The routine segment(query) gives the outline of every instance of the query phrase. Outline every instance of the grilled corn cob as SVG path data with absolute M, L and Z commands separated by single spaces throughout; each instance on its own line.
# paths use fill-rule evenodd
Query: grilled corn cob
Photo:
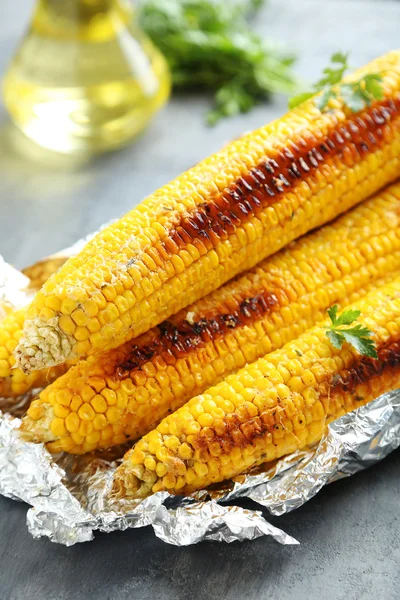
M 141 439 L 127 455 L 115 474 L 113 491 L 116 496 L 146 496 L 152 492 L 167 490 L 172 493 L 187 493 L 238 475 L 261 463 L 275 459 L 319 440 L 325 431 L 327 423 L 375 398 L 383 392 L 397 387 L 400 383 L 400 279 L 369 294 L 355 305 L 362 313 L 360 321 L 374 332 L 379 359 L 364 358 L 348 345 L 339 350 L 333 348 L 326 335 L 328 322 L 314 327 L 280 349 L 250 365 L 190 401 L 177 411 L 163 420 L 157 428 Z
M 116 350 L 80 362 L 65 375 L 46 388 L 32 404 L 23 422 L 23 428 L 36 441 L 48 443 L 48 449 L 53 452 L 64 451 L 79 453 L 119 444 L 144 435 L 169 413 L 229 374 L 289 341 L 323 318 L 330 304 L 348 302 L 361 296 L 376 279 L 400 269 L 400 184 L 396 184 L 326 227 L 292 244 L 251 271 L 199 301 L 167 322 Z
M 356 77 L 371 73 L 382 73 L 384 98 L 357 114 L 349 113 L 339 102 L 336 109 L 322 114 L 310 100 L 277 121 L 232 143 L 155 193 L 122 219 L 96 236 L 77 257 L 71 259 L 46 283 L 29 308 L 24 334 L 17 351 L 18 363 L 24 370 L 36 369 L 60 363 L 69 358 L 88 355 L 118 346 L 148 330 L 282 247 L 292 240 L 343 212 L 400 175 L 400 51 L 388 54 L 356 73 Z

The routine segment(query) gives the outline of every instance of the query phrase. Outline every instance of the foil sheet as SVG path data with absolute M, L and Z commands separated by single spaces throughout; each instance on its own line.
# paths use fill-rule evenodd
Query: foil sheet
M 78 457 L 62 454 L 52 457 L 42 444 L 35 444 L 22 440 L 18 431 L 19 419 L 31 397 L 20 398 L 8 405 L 0 405 L 0 494 L 31 505 L 26 515 L 28 528 L 34 538 L 46 537 L 53 541 L 67 546 L 92 540 L 96 531 L 108 532 L 151 525 L 157 537 L 168 543 L 183 546 L 209 540 L 229 542 L 253 539 L 268 535 L 281 544 L 299 544 L 292 536 L 268 522 L 266 512 L 278 516 L 297 509 L 317 494 L 322 487 L 343 477 L 347 477 L 376 463 L 400 446 L 400 389 L 383 395 L 374 401 L 342 417 L 330 425 L 326 435 L 316 447 L 295 453 L 232 480 L 187 496 L 174 497 L 165 492 L 154 494 L 144 500 L 109 502 L 109 492 L 113 475 L 126 448 L 122 447 Z M 29 280 L 4 263 L 0 263 L 0 299 L 14 306 L 23 305 L 30 298 Z M 250 499 L 260 506 L 260 510 L 245 509 L 239 504 L 242 498 Z M 68 256 L 66 252 L 57 256 Z

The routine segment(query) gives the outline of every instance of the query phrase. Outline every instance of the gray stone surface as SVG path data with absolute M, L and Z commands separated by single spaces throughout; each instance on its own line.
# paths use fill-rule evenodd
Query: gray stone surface
M 345 481 L 332 485 L 299 511 L 273 521 L 300 540 L 299 547 L 281 547 L 267 539 L 227 546 L 211 543 L 185 548 L 170 547 L 157 540 L 150 529 L 98 536 L 94 542 L 68 549 L 54 545 L 46 540 L 34 541 L 27 532 L 25 524 L 26 506 L 0 498 L 0 600 L 118 600 L 128 598 L 139 600 L 232 599 L 236 598 L 285 600 L 318 599 L 322 596 L 327 600 L 375 598 L 381 600 L 399 599 L 400 525 L 398 521 L 400 456 L 397 452 L 377 467 Z M 134 146 L 81 167 L 42 151 L 20 138 L 8 125 L 4 111 L 0 105 L 0 253 L 19 266 L 65 246 L 110 218 L 123 213 L 149 193 L 230 139 L 284 113 L 286 100 L 278 98 L 247 116 L 226 121 L 214 129 L 205 128 L 202 118 L 208 104 L 208 98 L 188 95 L 175 98 Z M 383 52 L 399 46 L 400 2 L 388 0 L 271 0 L 257 24 L 260 31 L 275 38 L 284 40 L 300 53 L 299 73 L 310 81 L 316 78 L 330 53 L 338 49 L 351 50 L 353 64 L 358 65 Z M 31 0 L 14 0 L 0 8 L 0 74 L 4 70 L 28 18 Z

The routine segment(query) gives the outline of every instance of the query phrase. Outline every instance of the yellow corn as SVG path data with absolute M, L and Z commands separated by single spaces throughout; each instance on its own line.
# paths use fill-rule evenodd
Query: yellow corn
M 4 318 L 0 323 L 0 398 L 5 398 L 19 396 L 35 388 L 43 387 L 50 383 L 67 371 L 67 365 L 60 365 L 26 374 L 19 368 L 14 368 L 15 360 L 13 353 L 22 334 L 23 327 L 26 313 L 26 307 L 13 311 Z
M 339 103 L 330 111 L 321 114 L 311 99 L 279 120 L 232 143 L 158 191 L 118 222 L 99 233 L 77 257 L 70 259 L 43 287 L 30 306 L 22 340 L 17 350 L 18 364 L 25 370 L 38 369 L 119 346 L 151 328 L 278 250 L 292 240 L 344 212 L 400 175 L 400 52 L 393 51 L 359 71 L 354 76 L 380 72 L 383 78 L 384 98 L 357 114 L 351 113 Z
M 194 304 L 163 324 L 120 348 L 80 362 L 65 375 L 46 388 L 32 404 L 23 422 L 23 429 L 36 441 L 48 443 L 48 449 L 53 452 L 64 451 L 81 453 L 122 443 L 129 439 L 136 439 L 155 427 L 163 418 L 193 397 L 238 369 L 286 343 L 325 317 L 327 308 L 334 303 L 348 303 L 363 295 L 381 277 L 400 269 L 400 184 L 396 184 L 334 222 L 296 242 L 247 273 Z
M 400 383 L 400 278 L 370 294 L 352 306 L 362 311 L 360 321 L 374 333 L 379 359 L 371 359 L 360 356 L 352 347 L 346 345 L 340 350 L 333 348 L 326 335 L 327 322 L 308 330 L 297 339 L 245 368 L 190 401 L 177 411 L 163 420 L 156 429 L 147 434 L 125 457 L 123 463 L 116 471 L 113 490 L 116 496 L 146 496 L 152 492 L 167 490 L 172 493 L 187 493 L 248 471 L 252 467 L 277 458 L 318 441 L 322 436 L 329 422 L 375 398 L 385 391 L 396 388 Z
M 25 394 L 35 388 L 44 387 L 63 374 L 67 369 L 66 365 L 45 369 L 26 374 L 21 369 L 15 368 L 15 360 L 13 353 L 21 337 L 26 314 L 26 307 L 16 309 L 4 303 L 0 308 L 3 309 L 2 319 L 0 323 L 0 399 L 11 398 Z M 65 262 L 67 258 L 49 258 L 26 268 L 22 271 L 29 279 L 29 290 L 36 290 Z

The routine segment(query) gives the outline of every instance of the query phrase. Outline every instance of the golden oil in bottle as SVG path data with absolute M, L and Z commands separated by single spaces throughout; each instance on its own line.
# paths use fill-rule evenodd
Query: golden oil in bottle
M 164 58 L 136 26 L 131 5 L 124 0 L 39 0 L 31 25 L 4 79 L 4 102 L 15 124 L 30 138 L 42 146 L 64 153 L 100 152 L 117 148 L 125 144 L 143 130 L 153 115 L 166 101 L 170 88 L 170 78 Z

